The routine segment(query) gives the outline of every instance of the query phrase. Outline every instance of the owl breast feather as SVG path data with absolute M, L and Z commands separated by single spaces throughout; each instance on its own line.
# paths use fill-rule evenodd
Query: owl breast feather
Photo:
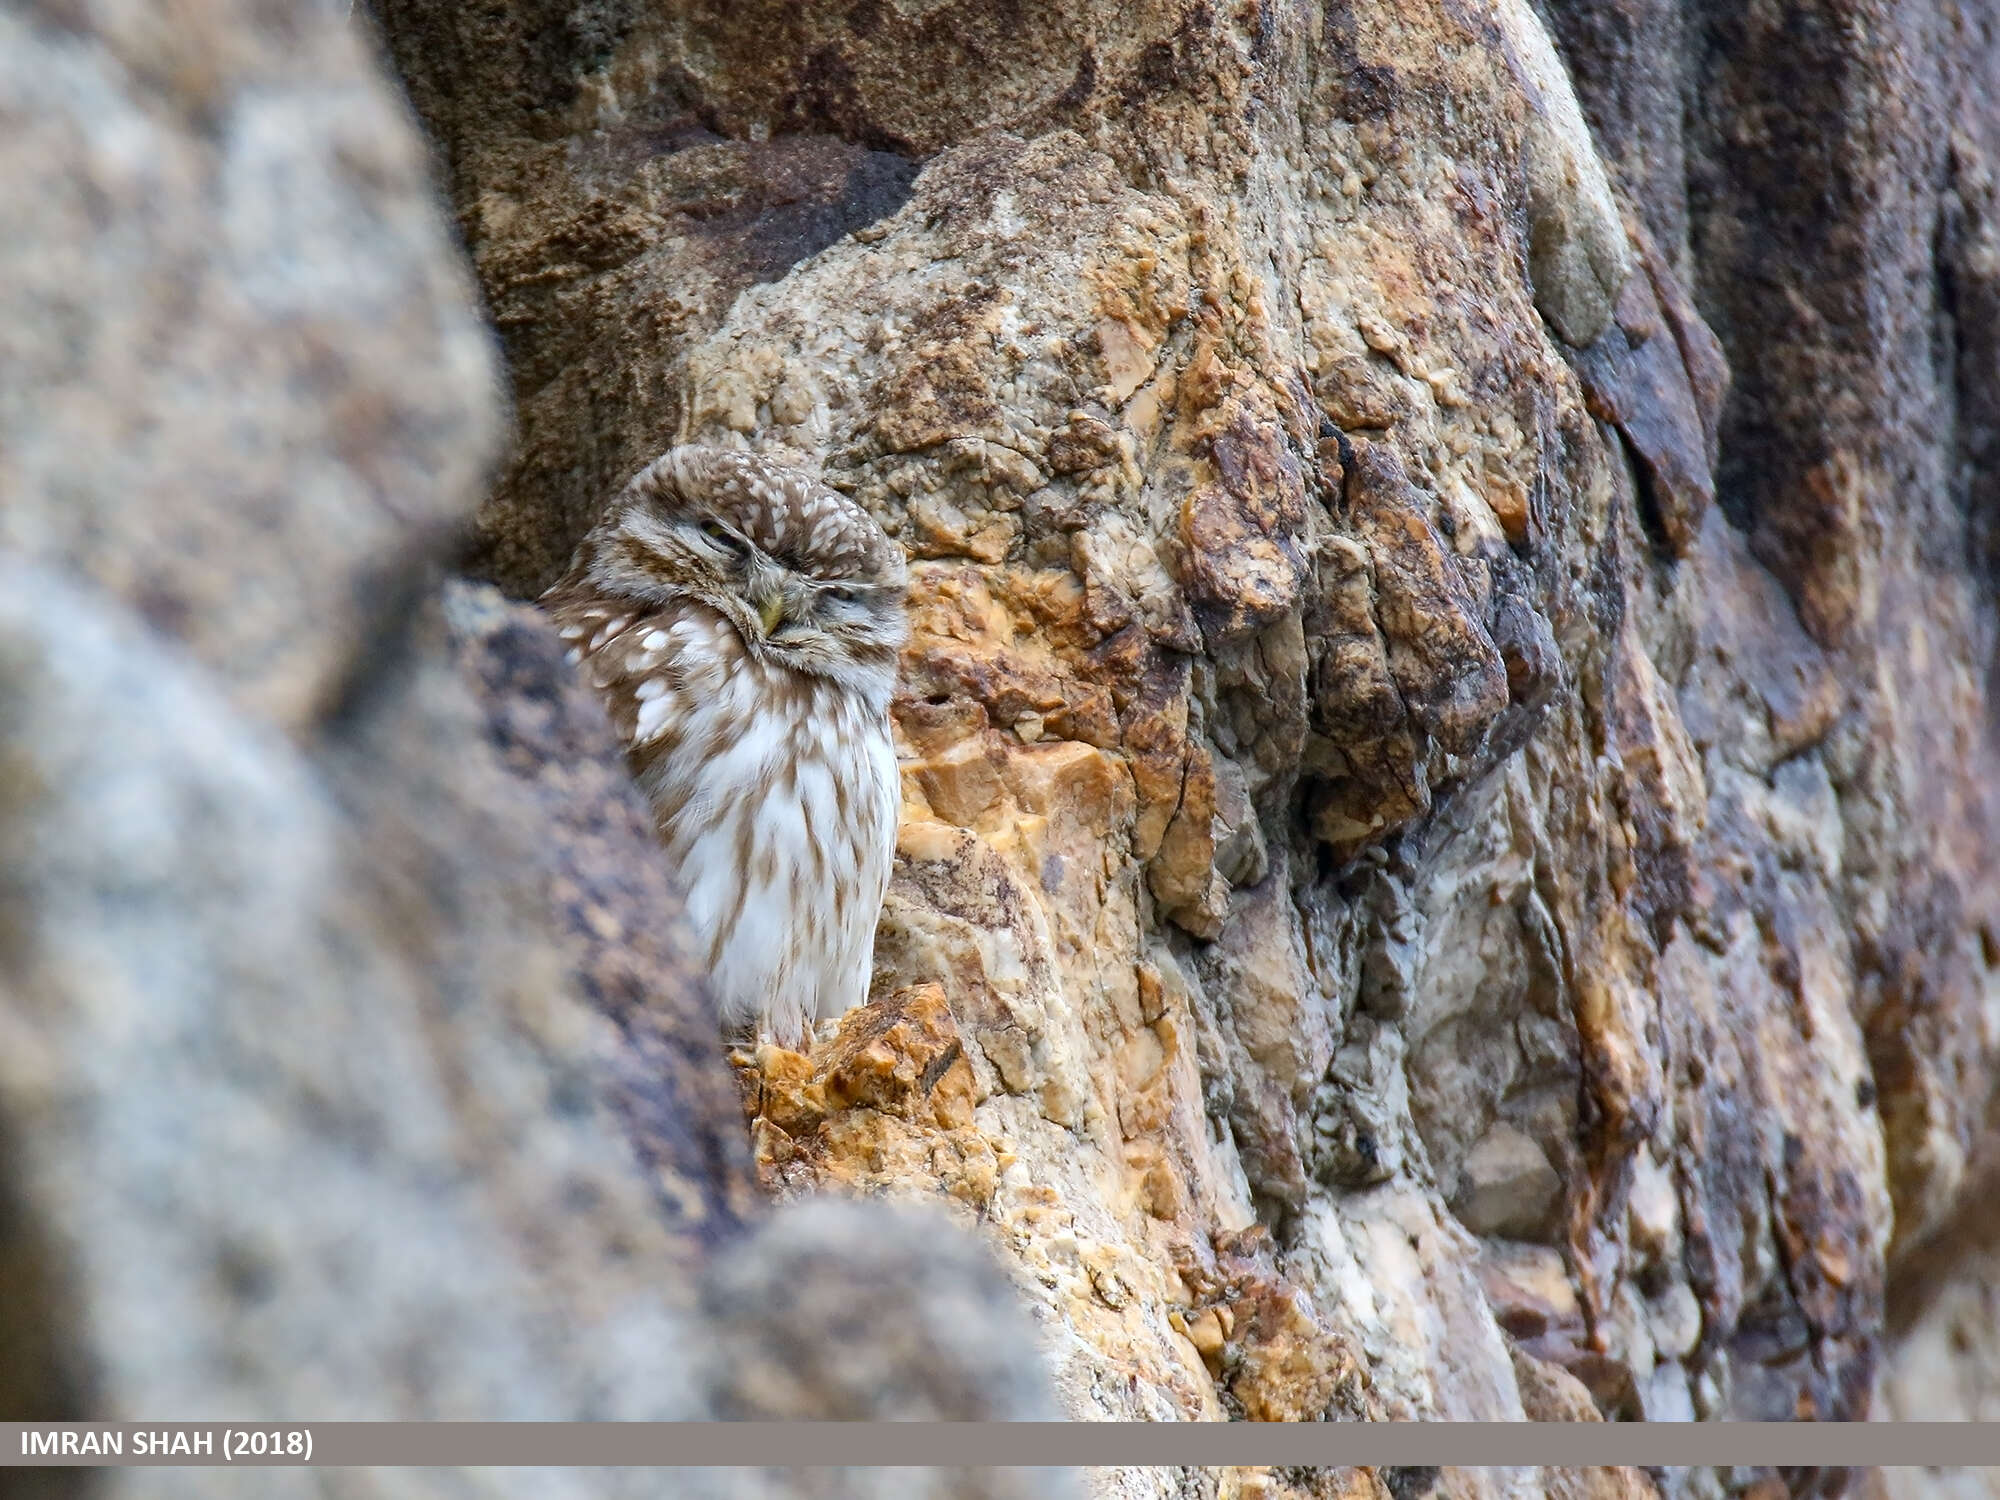
M 752 657 L 724 621 L 691 614 L 601 622 L 580 639 L 589 674 L 605 694 L 686 899 L 687 918 L 725 1024 L 796 1044 L 814 1020 L 840 1015 L 866 998 L 875 927 L 890 870 L 899 800 L 898 776 L 885 712 L 849 688 Z

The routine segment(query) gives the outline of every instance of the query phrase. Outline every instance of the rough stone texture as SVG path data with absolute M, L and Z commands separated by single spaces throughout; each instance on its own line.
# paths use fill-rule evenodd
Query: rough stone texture
M 1696 0 L 953 3 L 380 1 L 376 18 L 428 124 L 513 386 L 513 455 L 473 519 L 499 425 L 486 348 L 413 143 L 353 24 L 315 5 L 49 3 L 0 18 L 0 181 L 42 211 L 0 229 L 0 543 L 17 553 L 0 594 L 1 1267 L 39 1296 L 0 1324 L 0 1386 L 22 1410 L 161 1414 L 365 1401 L 428 1414 L 818 1411 L 1033 1412 L 1039 1395 L 998 1278 L 969 1251 L 886 1259 L 850 1205 L 757 1202 L 827 1191 L 927 1199 L 999 1249 L 1073 1415 L 1267 1419 L 1974 1415 L 1991 1365 L 1990 1128 L 2000 1015 L 1992 675 L 1999 554 L 1994 23 L 1936 0 L 1785 8 Z M 528 614 L 474 589 L 432 608 L 430 560 L 458 557 L 517 597 L 546 583 L 614 485 L 675 437 L 753 446 L 800 461 L 870 506 L 912 554 L 914 635 L 896 715 L 907 802 L 872 1001 L 802 1052 L 739 1058 L 748 1151 L 700 992 L 674 952 L 671 891 L 602 734 Z M 1835 1473 L 1115 1470 L 1090 1479 L 1104 1496 L 1722 1494 L 1901 1486 Z M 799 1478 L 795 1493 L 1048 1493 L 1045 1476 Z M 889 1287 L 923 1289 L 909 1318 L 864 1319 Z M 441 1494 L 512 1481 L 437 1475 Z
M 914 634 L 897 713 L 907 803 L 872 1004 L 810 1053 L 741 1060 L 765 1182 L 939 1196 L 1010 1251 L 1039 1307 L 1076 1415 L 1525 1415 L 1590 1404 L 1608 1417 L 1858 1417 L 1885 1380 L 1884 1304 L 1902 1264 L 1954 1217 L 1993 1092 L 2000 952 L 1992 735 L 1995 281 L 1993 24 L 1943 3 L 1788 8 L 1690 0 L 991 3 L 493 5 L 380 0 L 376 14 L 447 162 L 460 223 L 506 341 L 523 441 L 482 518 L 478 568 L 517 594 L 543 585 L 616 482 L 672 439 L 742 444 L 799 461 L 869 506 L 912 553 Z M 1445 1471 L 1435 1494 L 1571 1493 L 1579 1479 Z M 1700 1495 L 1778 1480 L 1697 1471 L 1614 1482 Z M 1197 1480 L 1117 1473 L 1105 1493 L 1176 1494 Z
M 1017 1312 L 1008 1280 L 988 1249 L 956 1233 L 935 1210 L 861 1205 L 822 1195 L 776 1218 L 749 1254 L 720 1259 L 704 1284 L 704 1302 L 723 1374 L 713 1405 L 717 1417 L 801 1420 L 1048 1421 L 1060 1418 L 1036 1346 L 1018 1338 Z
M 875 1205 L 765 1203 L 711 1006 L 680 949 L 672 882 L 598 704 L 568 672 L 547 622 L 485 587 L 436 587 L 481 497 L 501 422 L 490 351 L 412 124 L 343 7 L 202 0 L 170 9 L 95 0 L 0 15 L 0 187 L 34 208 L 0 237 L 0 1024 L 0 1413 L 9 1418 L 678 1418 L 789 1413 L 806 1404 L 862 1417 L 913 1412 L 966 1420 L 1054 1409 L 1031 1323 L 989 1252 L 945 1222 Z M 94 1494 L 593 1495 L 658 1494 L 658 1474 L 608 1471 L 139 1471 L 104 1474 Z M 693 1474 L 678 1489 L 701 1500 L 1075 1494 L 1063 1473 L 758 1470 Z M 737 1300 L 774 1282 L 812 1288 L 776 1321 L 744 1315 Z
M 473 682 L 500 765 L 532 790 L 548 876 L 544 894 L 572 948 L 583 997 L 619 1027 L 619 1045 L 607 1051 L 613 1102 L 686 1246 L 704 1253 L 715 1249 L 755 1212 L 749 1157 L 726 1073 L 719 1067 L 716 1016 L 709 1005 L 686 1003 L 701 981 L 686 962 L 679 899 L 654 840 L 650 809 L 628 775 L 598 699 L 565 663 L 562 646 L 544 616 L 529 606 L 509 603 L 492 588 L 453 583 L 445 595 L 455 657 Z
M 52 3 L 0 15 L 0 178 L 33 215 L 10 215 L 0 239 L 6 377 L 0 398 L 0 545 L 49 559 L 113 591 L 227 677 L 240 703 L 296 729 L 333 693 L 342 664 L 368 632 L 380 575 L 461 517 L 494 452 L 500 413 L 484 391 L 494 363 L 430 192 L 422 147 L 361 36 L 328 6 L 271 4 L 246 26 L 246 6 L 196 2 L 168 12 L 136 3 Z
M 1962 1196 L 1962 1209 L 1912 1257 L 1892 1287 L 1886 1355 L 1876 1390 L 1877 1415 L 1894 1420 L 1993 1422 L 2000 1419 L 2000 1254 L 2000 1138 L 1989 1132 L 1973 1151 L 1972 1182 Z M 2000 1476 L 1993 1469 L 1885 1468 L 1871 1474 L 1867 1500 L 1990 1500 L 2000 1493 Z
M 334 797 L 272 728 L 247 721 L 113 602 L 13 562 L 4 574 L 6 845 L 4 1098 L 12 1187 L 39 1235 L 59 1304 L 56 1382 L 31 1403 L 129 1420 L 225 1413 L 271 1419 L 305 1409 L 350 1417 L 662 1416 L 690 1409 L 689 1371 L 671 1352 L 685 1334 L 648 1266 L 671 1258 L 639 1175 L 592 1114 L 590 1013 L 562 999 L 554 952 L 520 941 L 508 953 L 439 955 L 423 947 L 532 919 L 529 911 L 490 913 L 451 934 L 404 907 L 401 936 L 344 867 L 358 855 Z M 519 857 L 506 828 L 479 857 Z M 479 1057 L 476 1090 L 448 1064 Z M 483 970 L 492 959 L 511 960 L 512 985 Z

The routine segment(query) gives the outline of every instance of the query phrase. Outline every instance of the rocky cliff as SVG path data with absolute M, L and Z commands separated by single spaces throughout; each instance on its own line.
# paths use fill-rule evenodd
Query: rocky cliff
M 996 1251 L 1033 1312 L 1063 1408 L 1080 1418 L 1776 1418 L 1991 1415 L 1990 1119 L 2000 1041 L 1994 357 L 2000 326 L 1994 21 L 1940 0 L 1745 7 L 1720 0 L 862 1 L 378 1 L 371 15 L 261 14 L 212 0 L 211 46 L 163 42 L 116 8 L 29 20 L 9 93 L 49 139 L 4 164 L 72 208 L 8 245 L 10 298 L 36 313 L 8 353 L 6 544 L 100 592 L 19 612 L 8 648 L 81 744 L 126 702 L 112 664 L 171 646 L 317 776 L 330 892 L 381 888 L 375 916 L 307 921 L 373 999 L 364 1028 L 537 1079 L 588 1032 L 601 1114 L 442 1079 L 480 1214 L 518 1203 L 493 1273 L 614 1315 L 619 1289 L 706 1286 L 715 1238 L 807 1194 L 925 1199 Z M 596 726 L 518 600 L 547 584 L 618 482 L 676 439 L 753 447 L 807 467 L 869 507 L 913 558 L 912 638 L 896 713 L 906 804 L 871 1002 L 813 1049 L 719 1060 L 671 939 L 672 893 Z M 1728 1472 L 1270 1474 L 1135 1470 L 1092 1477 L 1103 1495 L 1915 1493 L 1906 1477 Z M 360 53 L 373 26 L 421 118 L 501 353 L 514 430 L 502 449 L 478 339 L 406 129 Z M 531 1212 L 561 1150 L 630 1159 L 641 1182 Z M 744 1294 L 710 1284 L 694 1315 L 744 1329 Z M 963 1386 L 1025 1411 L 1033 1379 L 988 1373 Z M 423 557 L 478 579 L 433 613 Z M 68 626 L 129 613 L 87 667 Z M 700 1410 L 761 1388 L 722 1373 L 694 1382 Z M 66 964 L 57 927 L 8 976 Z M 804 1411 L 859 1414 L 817 1386 Z M 303 26 L 338 62 L 285 44 Z

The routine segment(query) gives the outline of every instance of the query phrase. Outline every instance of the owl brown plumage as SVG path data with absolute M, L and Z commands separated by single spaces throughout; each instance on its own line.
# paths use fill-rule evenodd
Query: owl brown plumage
M 629 481 L 579 547 L 566 574 L 541 600 L 606 702 L 687 896 L 688 912 L 726 1022 L 796 1043 L 816 1020 L 841 1013 L 866 998 L 873 938 L 892 858 L 900 792 L 887 715 L 905 623 L 906 570 L 902 552 L 860 505 L 797 471 L 748 454 L 684 445 L 670 450 Z

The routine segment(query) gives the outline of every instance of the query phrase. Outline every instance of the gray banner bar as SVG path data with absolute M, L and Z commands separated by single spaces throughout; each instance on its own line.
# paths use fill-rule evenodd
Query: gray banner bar
M 1101 1466 L 1453 1466 L 1748 1465 L 1782 1466 L 2000 1465 L 2000 1424 L 1507 1424 L 1499 1423 L 1255 1424 L 1033 1423 L 1016 1424 L 828 1423 L 550 1424 L 441 1422 L 250 1424 L 204 1423 L 0 1424 L 0 1466 L 42 1465 L 591 1466 Z

